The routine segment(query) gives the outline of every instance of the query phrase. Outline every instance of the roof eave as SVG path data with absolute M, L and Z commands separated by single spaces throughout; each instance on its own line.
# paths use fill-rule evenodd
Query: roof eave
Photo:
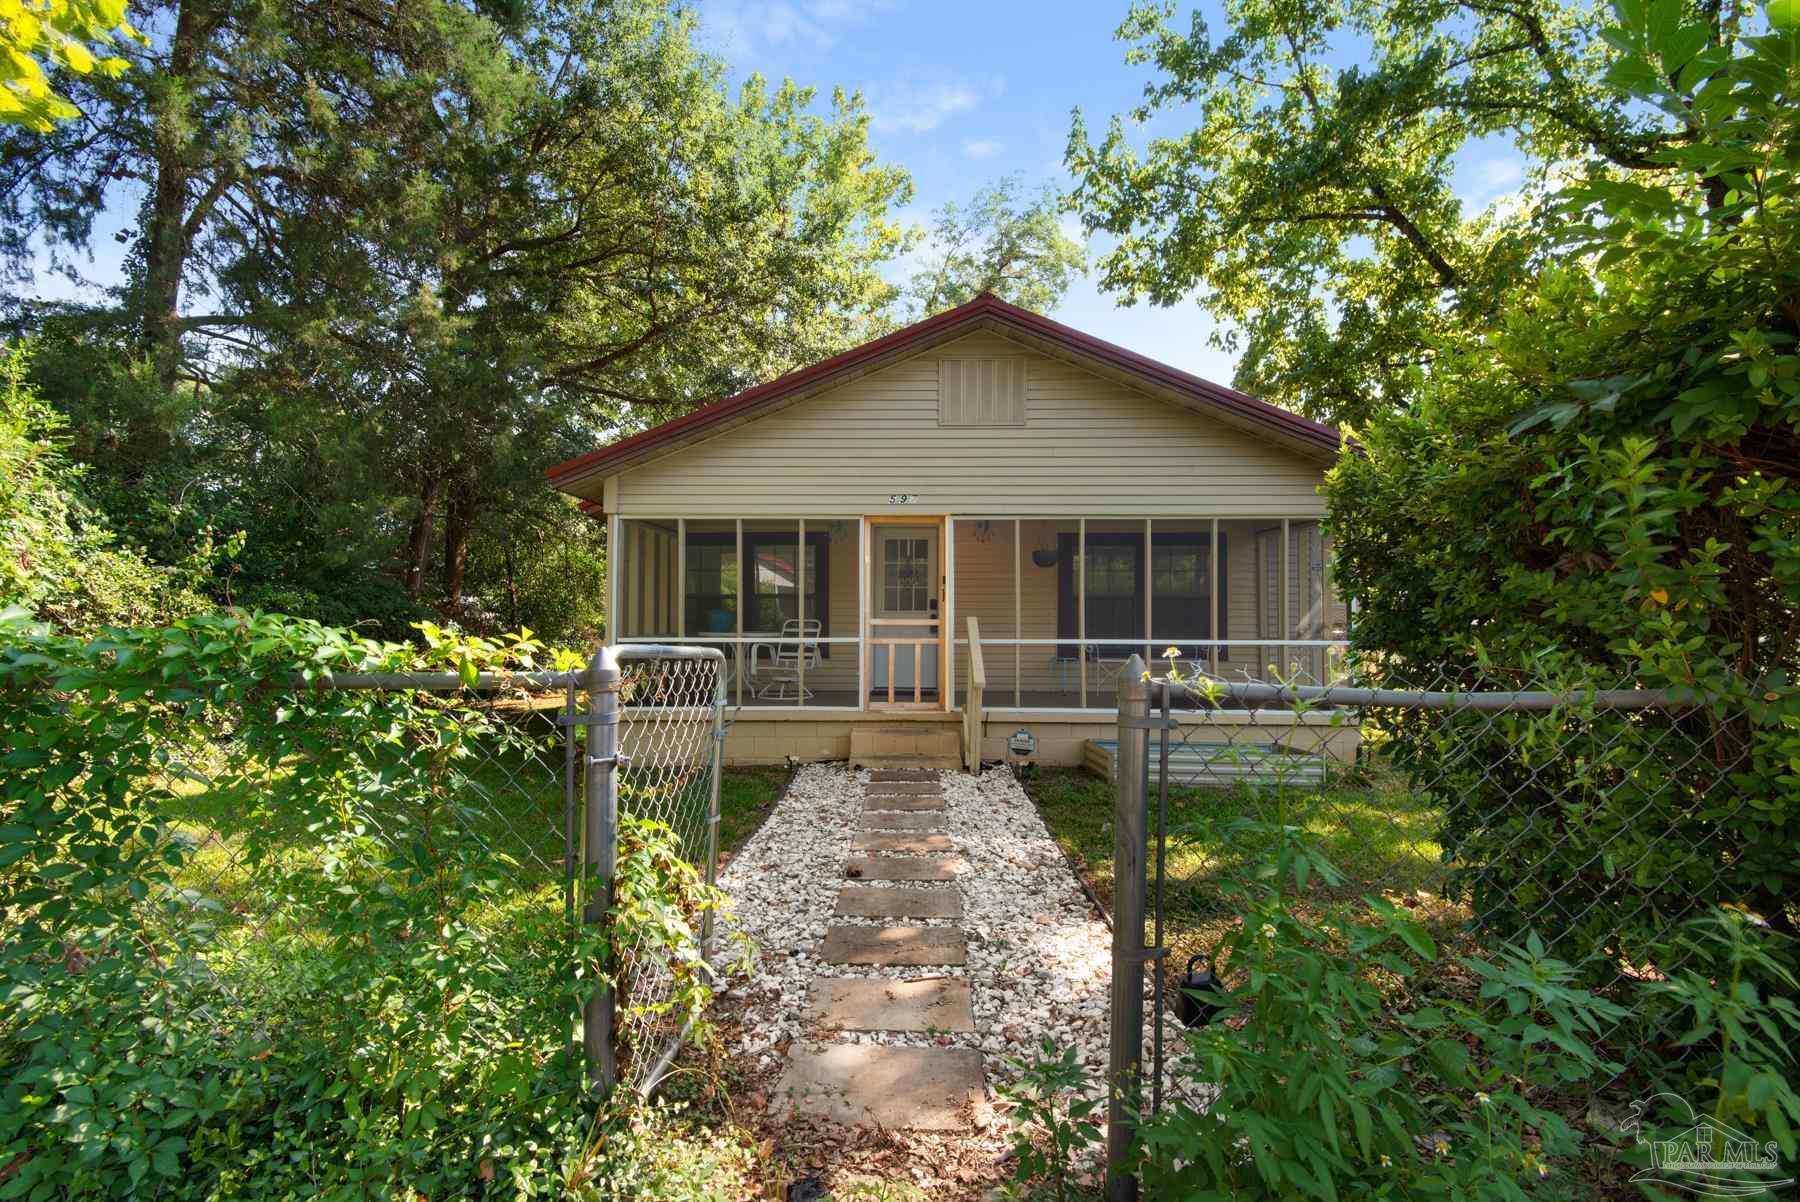
M 1338 431 L 1232 389 L 1224 387 L 986 295 L 824 361 L 788 374 L 547 469 L 550 482 L 561 491 L 576 492 L 575 486 L 596 477 L 604 478 L 842 384 L 895 362 L 982 328 L 992 328 L 1046 354 L 1101 373 L 1192 410 L 1217 415 L 1234 427 L 1324 462 L 1336 457 L 1343 443 Z

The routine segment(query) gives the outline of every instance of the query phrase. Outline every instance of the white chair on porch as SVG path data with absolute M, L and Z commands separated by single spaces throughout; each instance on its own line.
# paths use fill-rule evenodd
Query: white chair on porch
M 822 634 L 822 622 L 817 619 L 788 619 L 783 624 L 780 641 L 755 643 L 751 648 L 750 674 L 757 700 L 806 701 L 813 697 L 813 691 L 801 685 L 802 668 L 808 671 L 817 669 L 821 660 L 819 639 Z M 766 676 L 759 667 L 765 652 L 769 661 Z

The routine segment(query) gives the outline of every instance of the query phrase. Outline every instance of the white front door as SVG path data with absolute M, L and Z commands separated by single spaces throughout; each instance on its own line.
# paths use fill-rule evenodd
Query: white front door
M 870 582 L 872 702 L 879 704 L 938 704 L 941 629 L 939 560 L 941 527 L 874 524 L 873 561 Z

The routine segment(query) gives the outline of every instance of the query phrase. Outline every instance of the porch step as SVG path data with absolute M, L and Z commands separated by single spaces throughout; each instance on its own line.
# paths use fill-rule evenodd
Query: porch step
M 851 726 L 851 766 L 875 769 L 930 769 L 954 771 L 961 767 L 961 731 L 957 724 L 919 722 L 885 723 L 856 723 Z

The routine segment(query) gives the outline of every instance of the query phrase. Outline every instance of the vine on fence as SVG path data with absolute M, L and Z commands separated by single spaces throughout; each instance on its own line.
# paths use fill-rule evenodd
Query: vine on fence
M 592 1114 L 570 1029 L 594 975 L 575 971 L 580 948 L 562 917 L 560 735 L 511 720 L 468 694 L 307 689 L 325 673 L 452 671 L 463 677 L 541 667 L 545 655 L 527 634 L 495 642 L 424 628 L 422 649 L 371 642 L 311 623 L 267 615 L 211 614 L 157 630 L 113 630 L 90 642 L 54 636 L 14 610 L 0 617 L 0 919 L 9 933 L 0 956 L 0 1197 L 296 1195 L 349 1198 L 404 1188 L 424 1197 L 502 1187 L 525 1194 L 580 1177 Z M 633 825 L 620 871 L 619 942 L 661 955 L 719 901 L 677 859 L 665 831 Z M 704 972 L 686 963 L 675 1004 L 696 1015 L 708 996 Z M 532 795 L 529 765 L 557 765 L 544 779 L 553 802 Z

